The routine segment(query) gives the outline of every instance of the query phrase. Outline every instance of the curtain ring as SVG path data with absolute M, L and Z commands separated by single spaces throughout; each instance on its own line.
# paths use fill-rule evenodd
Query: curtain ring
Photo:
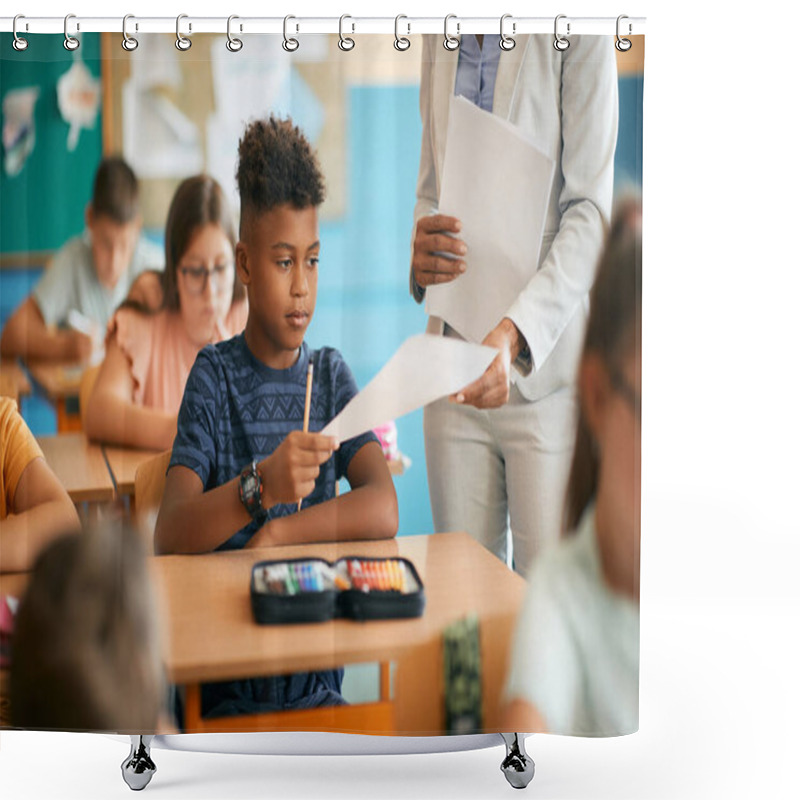
M 460 40 L 455 36 L 450 36 L 448 32 L 448 24 L 450 19 L 457 19 L 457 15 L 453 14 L 449 14 L 445 17 L 444 24 L 444 35 L 443 46 L 447 51 L 456 51 L 460 45 Z M 458 36 L 460 33 L 460 22 L 457 21 L 456 26 L 456 32 Z
M 405 51 L 409 49 L 411 45 L 410 39 L 404 37 L 400 37 L 398 31 L 400 19 L 407 19 L 406 15 L 400 14 L 395 19 L 395 37 L 394 46 L 397 51 Z M 410 33 L 410 24 L 407 22 L 407 33 Z
M 227 38 L 226 47 L 231 52 L 237 52 L 241 50 L 243 46 L 242 40 L 231 35 L 231 21 L 240 18 L 236 15 L 232 15 L 228 17 L 227 26 Z
M 68 34 L 68 24 L 70 19 L 76 18 L 76 14 L 66 14 L 64 22 L 64 40 L 63 47 L 69 51 L 77 50 L 80 45 L 80 40 Z M 77 29 L 79 30 L 79 25 L 77 25 Z
M 343 51 L 351 51 L 355 46 L 355 42 L 353 38 L 343 36 L 343 23 L 345 19 L 352 19 L 351 15 L 345 14 L 340 17 L 339 24 L 339 39 L 338 46 Z M 355 32 L 355 24 L 352 22 L 352 32 Z
M 282 45 L 284 50 L 288 52 L 293 52 L 299 48 L 299 41 L 295 38 L 289 38 L 287 35 L 287 29 L 288 21 L 297 18 L 291 15 L 287 15 L 284 19 L 283 30 L 283 40 Z
M 14 17 L 12 26 L 13 38 L 12 45 L 15 50 L 19 52 L 26 50 L 29 44 L 28 40 L 19 36 L 17 32 L 17 26 L 18 20 L 27 18 L 23 15 L 19 14 Z M 26 31 L 27 29 L 27 22 L 26 24 Z
M 178 50 L 182 51 L 186 51 L 191 47 L 192 43 L 191 39 L 183 36 L 180 30 L 180 23 L 182 19 L 188 18 L 188 14 L 179 14 L 176 19 L 176 38 L 175 45 Z M 189 28 L 191 33 L 191 22 Z
M 506 19 L 512 18 L 512 14 L 504 14 L 500 20 L 500 36 L 499 47 L 505 51 L 513 50 L 516 45 L 516 41 L 513 37 L 516 33 L 516 23 L 512 21 L 512 35 L 506 35 L 504 31 L 504 24 Z
M 616 39 L 615 46 L 618 51 L 622 52 L 626 52 L 631 49 L 632 43 L 629 39 L 620 37 L 620 24 L 623 19 L 630 19 L 625 15 L 621 15 L 617 18 L 616 31 Z M 628 22 L 628 34 L 630 35 L 633 27 Z
M 567 19 L 566 15 L 562 14 L 556 15 L 554 26 L 554 37 L 553 46 L 557 51 L 562 52 L 566 50 L 571 45 L 567 38 L 560 35 L 558 31 L 558 24 L 560 19 Z M 567 21 L 567 37 L 570 33 L 570 23 Z
M 127 20 L 136 18 L 131 14 L 126 14 L 123 19 L 122 30 L 123 38 L 121 42 L 121 47 L 128 52 L 134 51 L 138 46 L 138 40 L 135 38 L 128 35 L 127 30 Z

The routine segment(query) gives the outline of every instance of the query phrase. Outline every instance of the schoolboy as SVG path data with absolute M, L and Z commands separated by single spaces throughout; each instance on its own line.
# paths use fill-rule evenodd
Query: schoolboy
M 0 349 L 5 356 L 67 360 L 85 360 L 102 341 L 106 326 L 113 312 L 127 296 L 138 276 L 146 270 L 162 269 L 164 258 L 160 248 L 140 237 L 141 221 L 138 198 L 138 182 L 131 168 L 119 157 L 110 157 L 102 161 L 95 175 L 92 199 L 86 210 L 86 229 L 82 235 L 72 238 L 58 251 L 31 295 L 22 303 L 7 321 L 0 340 Z M 90 324 L 91 332 L 66 327 L 70 311 L 78 311 Z
M 240 237 L 235 256 L 237 272 L 248 293 L 249 313 L 244 333 L 201 351 L 187 381 L 155 536 L 156 553 L 189 553 L 320 541 L 389 538 L 397 533 L 398 515 L 394 486 L 377 439 L 369 432 L 340 444 L 319 432 L 357 392 L 354 380 L 339 352 L 329 347 L 312 351 L 303 340 L 315 308 L 320 249 L 317 210 L 324 197 L 323 179 L 310 144 L 293 122 L 272 117 L 249 124 L 240 143 L 237 176 L 241 202 Z M 203 714 L 320 706 L 341 703 L 341 670 L 203 686 Z M 314 365 L 309 433 L 302 432 L 308 362 Z M 336 498 L 335 485 L 345 475 L 353 490 Z
M 14 400 L 0 396 L 0 572 L 13 572 L 29 570 L 40 550 L 60 534 L 79 529 L 80 523 L 76 510 L 67 493 L 44 459 L 41 449 L 19 413 Z

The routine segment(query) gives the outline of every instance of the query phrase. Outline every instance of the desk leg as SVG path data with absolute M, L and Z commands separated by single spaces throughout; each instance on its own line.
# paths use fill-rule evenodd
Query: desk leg
M 200 684 L 195 683 L 186 685 L 184 699 L 184 730 L 191 732 L 203 732 L 204 725 L 201 715 L 201 697 Z
M 153 735 L 131 735 L 131 750 L 129 755 L 121 765 L 123 779 L 132 790 L 138 791 L 144 789 L 149 783 L 156 771 L 156 766 L 150 756 L 150 745 L 153 739 Z

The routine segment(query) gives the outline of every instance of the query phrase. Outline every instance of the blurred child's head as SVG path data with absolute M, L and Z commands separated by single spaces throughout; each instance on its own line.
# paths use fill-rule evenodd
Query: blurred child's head
M 232 301 L 244 298 L 244 290 L 236 277 L 234 264 L 235 232 L 231 209 L 219 184 L 209 176 L 199 175 L 184 180 L 176 190 L 169 209 L 165 230 L 164 306 L 170 310 L 179 311 L 191 340 L 202 346 L 212 339 L 216 323 L 227 317 Z
M 621 205 L 614 217 L 591 295 L 590 313 L 579 377 L 581 408 L 576 445 L 568 491 L 566 529 L 574 529 L 587 505 L 596 496 L 610 514 L 619 536 L 627 542 L 639 536 L 641 457 L 641 211 L 638 202 L 628 201 Z
M 122 158 L 113 157 L 102 160 L 95 175 L 92 199 L 86 211 L 86 221 L 90 234 L 93 261 L 98 280 L 106 288 L 113 289 L 129 266 L 137 244 L 141 223 L 139 212 L 138 183 L 135 175 L 129 165 Z
M 320 250 L 317 211 L 325 196 L 324 181 L 313 149 L 301 131 L 290 119 L 267 118 L 249 123 L 239 144 L 237 178 L 241 201 L 240 240 L 236 252 L 237 271 L 242 282 L 246 285 L 249 303 L 248 334 L 255 337 L 261 356 L 277 368 L 291 366 L 316 308 L 317 268 Z
M 163 680 L 156 609 L 143 544 L 137 534 L 127 527 L 108 526 L 62 537 L 54 541 L 38 558 L 17 615 L 12 643 L 10 692 L 11 722 L 17 728 L 151 732 L 156 728 L 166 689 Z

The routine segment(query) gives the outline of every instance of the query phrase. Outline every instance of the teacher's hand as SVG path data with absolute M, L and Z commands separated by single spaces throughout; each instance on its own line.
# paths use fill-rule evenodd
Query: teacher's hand
M 449 397 L 452 402 L 472 405 L 480 409 L 498 408 L 507 403 L 509 396 L 511 364 L 519 354 L 521 344 L 519 331 L 509 318 L 504 318 L 485 338 L 481 344 L 501 350 L 481 377 L 457 393 Z
M 466 270 L 466 263 L 460 258 L 468 252 L 463 240 L 446 234 L 460 232 L 461 224 L 457 218 L 439 214 L 419 218 L 417 223 L 412 260 L 412 267 L 414 279 L 419 287 L 425 288 L 431 285 L 451 282 Z M 452 258 L 442 254 L 451 254 Z

